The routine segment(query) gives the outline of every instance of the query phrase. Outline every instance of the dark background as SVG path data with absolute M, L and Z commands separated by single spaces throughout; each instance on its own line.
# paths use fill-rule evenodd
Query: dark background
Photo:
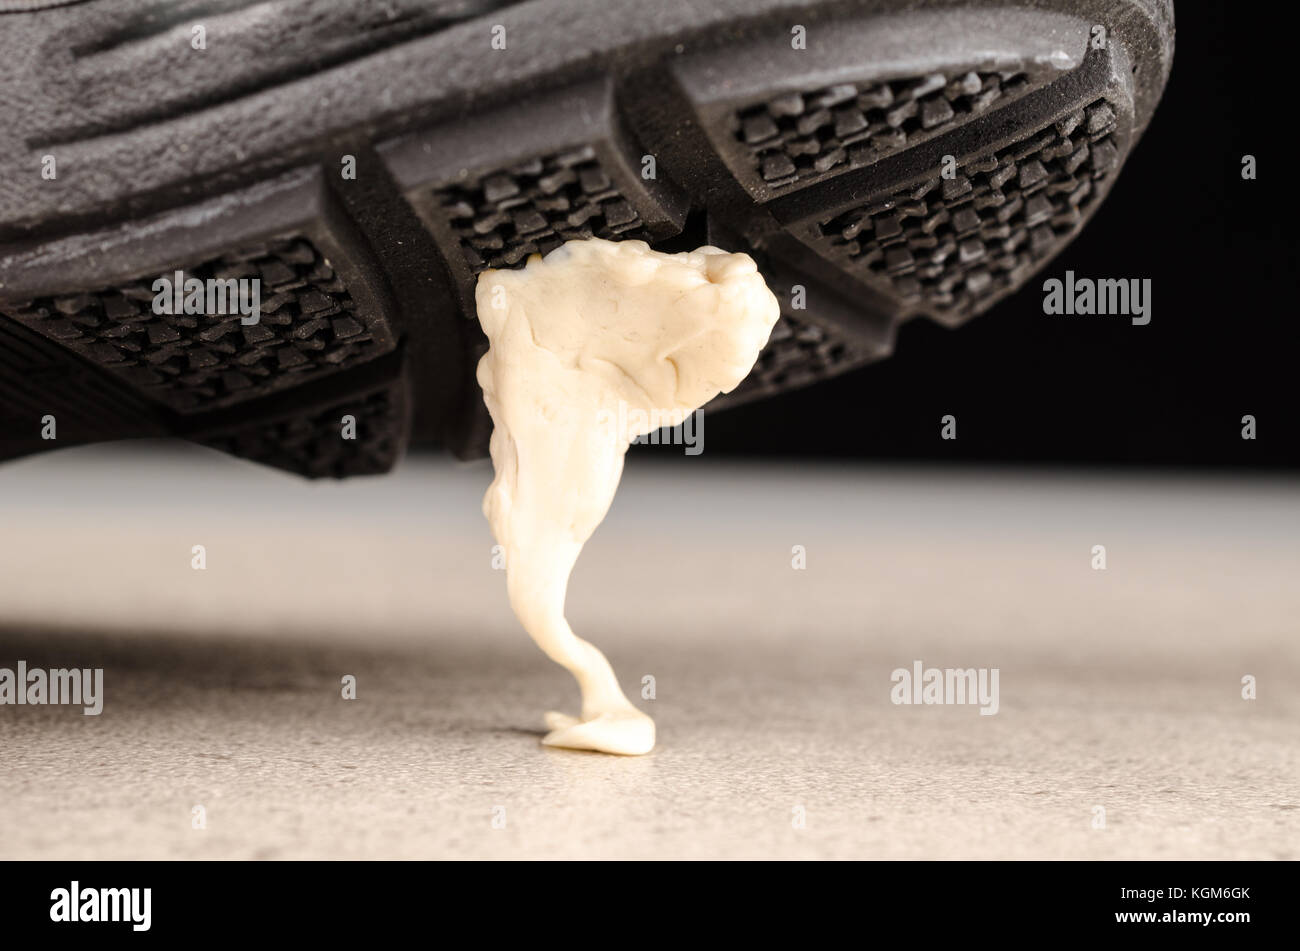
M 1019 292 L 956 331 L 920 319 L 902 328 L 891 358 L 807 389 L 707 417 L 705 435 L 708 454 L 1200 467 L 1295 468 L 1298 430 L 1294 394 L 1297 191 L 1291 78 L 1297 57 L 1290 30 L 1250 12 L 1259 8 L 1208 0 L 1176 3 L 1176 46 L 1171 78 L 1153 120 L 1123 169 L 1111 193 L 1075 241 Z M 1152 279 L 1152 323 L 1135 327 L 1124 317 L 1049 317 L 1042 314 L 1042 280 L 1071 269 L 1080 277 Z M 940 440 L 940 417 L 956 415 L 958 439 Z M 1257 439 L 1241 440 L 1241 416 L 1257 417 Z M 1257 180 L 1241 179 L 1242 155 L 1257 157 Z

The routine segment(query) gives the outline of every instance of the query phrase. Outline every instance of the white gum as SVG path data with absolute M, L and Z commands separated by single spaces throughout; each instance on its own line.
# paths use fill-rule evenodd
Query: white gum
M 613 242 L 593 239 L 569 242 L 544 258 L 534 255 L 522 270 L 485 271 L 479 276 L 476 293 L 477 314 L 491 346 L 478 365 L 477 378 L 494 425 L 489 447 L 496 475 L 482 504 L 495 536 L 505 551 L 509 601 L 519 620 L 543 651 L 576 676 L 582 695 L 581 717 L 547 713 L 546 745 L 629 755 L 647 754 L 655 744 L 655 723 L 626 698 L 608 661 L 595 646 L 576 636 L 563 616 L 568 578 L 583 546 L 604 517 L 614 497 L 631 440 L 663 425 L 677 423 L 719 393 L 732 390 L 751 370 L 779 315 L 778 305 L 749 256 L 707 247 L 683 254 L 660 254 L 641 241 Z

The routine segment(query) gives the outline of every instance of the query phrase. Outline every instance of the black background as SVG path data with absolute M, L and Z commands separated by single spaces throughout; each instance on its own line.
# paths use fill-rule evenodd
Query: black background
M 902 328 L 890 359 L 803 390 L 706 417 L 707 454 L 1192 467 L 1294 468 L 1297 440 L 1294 392 L 1297 193 L 1300 185 L 1292 159 L 1294 124 L 1291 75 L 1297 58 L 1290 29 L 1259 15 L 1260 8 L 1207 0 L 1176 3 L 1176 46 L 1170 82 L 1144 137 L 1139 141 L 1109 196 L 1073 243 L 1015 295 L 955 331 L 919 319 Z M 1136 327 L 1125 317 L 1049 317 L 1042 314 L 1042 280 L 1071 270 L 1079 277 L 1152 279 L 1152 321 Z M 940 417 L 957 416 L 958 439 L 940 440 Z M 1241 439 L 1241 416 L 1255 415 L 1259 431 L 1254 442 Z M 1241 179 L 1244 154 L 1257 157 L 1257 180 Z
M 536 923 L 554 910 L 553 896 L 536 886 L 536 866 L 531 863 L 461 863 L 453 870 L 434 862 L 379 862 L 342 868 L 334 862 L 12 862 L 0 864 L 0 918 L 12 947 L 103 947 L 176 944 L 199 936 L 218 946 L 261 940 L 324 947 L 399 944 L 437 915 L 470 923 L 488 920 L 504 941 L 535 942 Z M 769 896 L 773 907 L 790 894 L 816 888 L 819 926 L 851 928 L 862 921 L 863 910 L 932 939 L 978 930 L 996 944 L 1062 933 L 1178 946 L 1255 944 L 1290 924 L 1293 873 L 1288 863 L 1204 862 L 1172 862 L 923 862 L 857 863 L 855 875 L 793 863 L 728 863 L 727 876 L 744 893 Z M 82 887 L 151 887 L 152 928 L 137 934 L 127 924 L 50 922 L 51 892 L 74 880 Z M 758 943 L 770 935 L 774 915 L 725 914 L 704 919 L 687 903 L 663 901 L 655 920 L 674 933 L 689 929 L 711 943 Z M 1249 912 L 1250 922 L 1200 924 L 1116 923 L 1115 912 L 1170 912 Z M 675 890 L 696 895 L 712 888 L 720 871 L 714 863 L 675 863 Z M 621 864 L 620 879 L 640 895 L 663 891 L 663 867 L 646 861 Z M 626 927 L 621 911 L 600 902 L 584 914 L 587 922 L 607 934 Z M 1175 902 L 1119 898 L 1122 888 L 1184 887 L 1190 896 Z M 1191 887 L 1248 887 L 1248 898 L 1222 900 L 1190 897 Z M 943 919 L 933 918 L 936 895 L 943 901 Z

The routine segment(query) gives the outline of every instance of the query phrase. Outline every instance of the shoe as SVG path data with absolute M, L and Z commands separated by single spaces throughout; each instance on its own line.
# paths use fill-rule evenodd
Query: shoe
M 919 315 L 956 326 L 1013 292 L 1067 244 L 1104 198 L 1153 113 L 1171 67 L 1172 0 L 1040 0 L 1004 3 L 812 0 L 481 0 L 380 2 L 207 0 L 0 0 L 0 57 L 7 93 L 0 105 L 0 458 L 89 441 L 174 435 L 311 477 L 386 472 L 411 442 L 435 442 L 466 458 L 484 455 L 490 426 L 473 373 L 485 343 L 473 310 L 474 277 L 577 238 L 640 239 L 672 252 L 707 244 L 752 254 L 781 304 L 783 315 L 750 377 L 712 409 L 810 384 L 888 355 L 900 323 Z M 257 288 L 257 320 L 231 306 L 237 287 Z M 177 298 L 173 283 L 205 292 Z

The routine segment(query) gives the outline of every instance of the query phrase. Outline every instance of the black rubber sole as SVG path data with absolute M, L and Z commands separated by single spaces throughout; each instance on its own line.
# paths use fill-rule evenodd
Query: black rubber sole
M 0 60 L 10 94 L 0 106 L 0 311 L 0 457 L 86 441 L 175 434 L 312 477 L 385 472 L 412 439 L 438 441 L 464 457 L 484 454 L 490 426 L 472 372 L 484 344 L 471 303 L 474 275 L 486 267 L 512 267 L 573 237 L 639 238 L 668 251 L 709 243 L 755 255 L 784 312 L 753 374 L 718 407 L 814 382 L 889 354 L 898 325 L 919 314 L 956 326 L 1020 286 L 1069 241 L 1101 201 L 1151 115 L 1168 75 L 1174 41 L 1170 0 L 1054 0 L 1048 3 L 778 2 L 532 2 L 380 3 L 112 0 L 0 15 Z M 180 269 L 187 277 L 261 280 L 261 321 L 245 327 L 237 314 L 154 314 L 152 281 Z M 40 438 L 47 415 L 57 418 L 57 442 Z M 345 415 L 355 417 L 357 439 L 341 438 Z

